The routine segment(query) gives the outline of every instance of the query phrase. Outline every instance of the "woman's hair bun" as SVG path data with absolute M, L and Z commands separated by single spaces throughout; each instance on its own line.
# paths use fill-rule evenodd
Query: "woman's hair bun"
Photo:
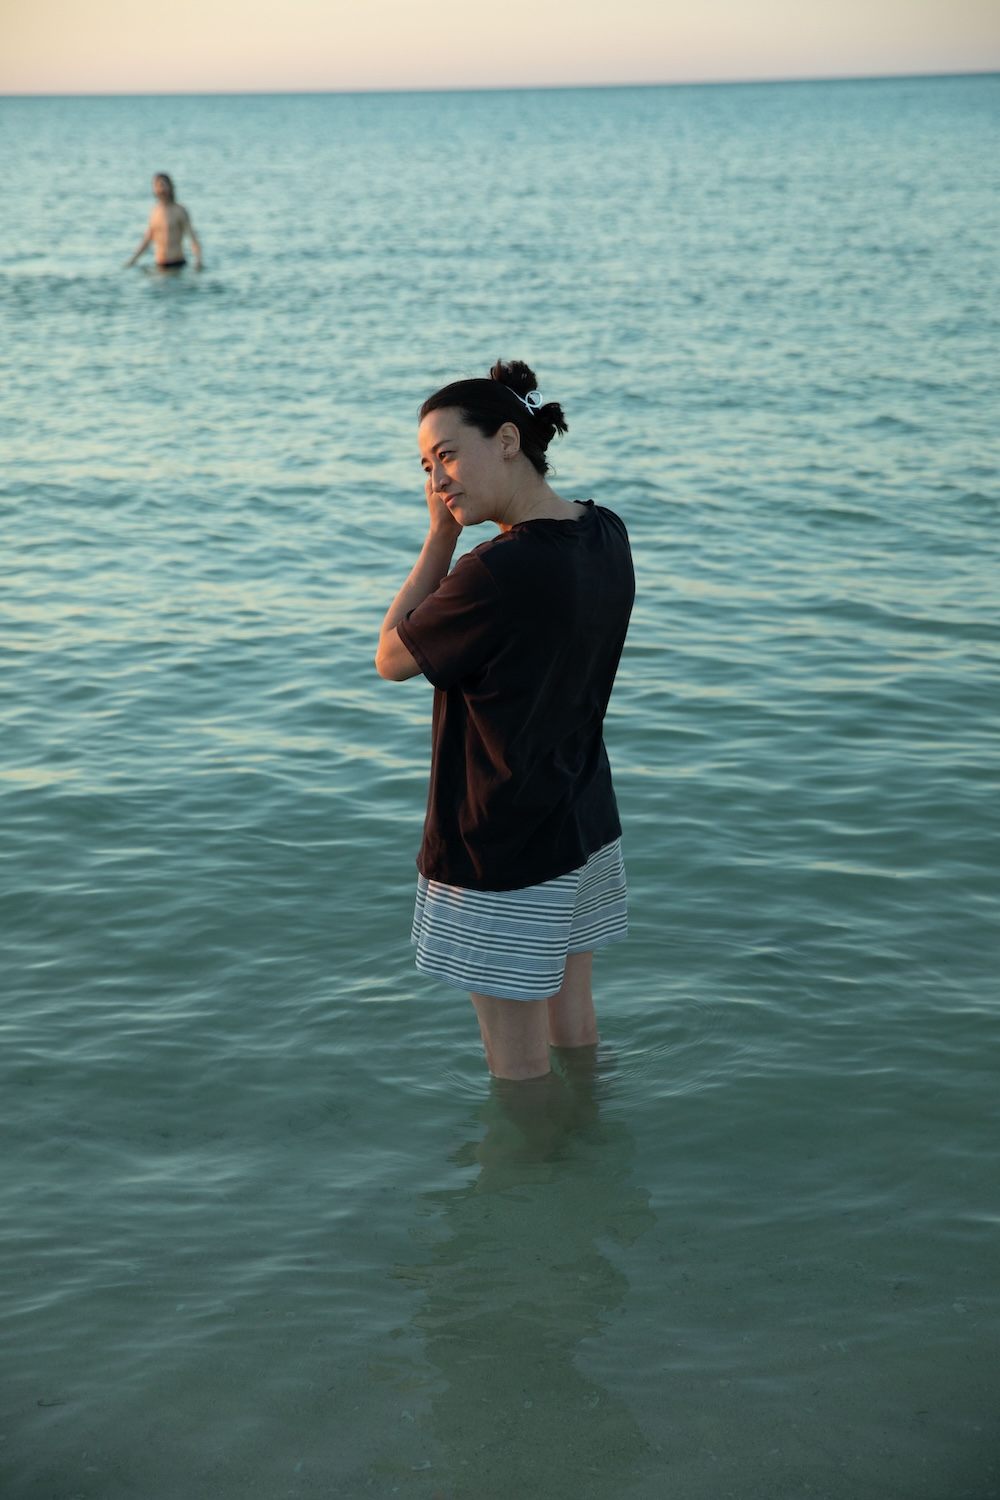
M 537 388 L 537 378 L 531 368 L 522 361 L 509 361 L 498 360 L 490 370 L 490 378 L 508 387 L 519 396 L 524 397 Z
M 523 361 L 508 361 L 498 360 L 490 370 L 490 379 L 508 387 L 520 398 L 524 398 L 537 390 L 537 378 L 533 370 Z M 531 410 L 544 451 L 557 433 L 564 434 L 569 428 L 561 405 L 557 402 L 548 402 Z

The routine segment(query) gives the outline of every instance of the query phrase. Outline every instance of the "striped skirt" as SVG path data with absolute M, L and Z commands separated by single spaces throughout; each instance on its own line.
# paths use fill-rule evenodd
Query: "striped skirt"
M 627 893 L 619 839 L 592 855 L 580 869 L 535 886 L 504 892 L 479 892 L 419 878 L 412 932 L 418 970 L 473 993 L 529 1001 L 547 998 L 559 991 L 567 954 L 600 948 L 627 937 Z

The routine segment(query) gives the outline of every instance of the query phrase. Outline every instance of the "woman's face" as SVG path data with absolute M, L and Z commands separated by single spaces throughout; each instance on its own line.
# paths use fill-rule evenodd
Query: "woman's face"
M 516 458 L 519 448 L 519 435 L 515 424 L 506 423 L 491 437 L 485 437 L 475 428 L 465 423 L 457 409 L 443 408 L 429 413 L 420 424 L 418 437 L 422 464 L 432 489 L 462 526 L 476 525 L 487 520 L 499 520 L 510 497 L 513 465 L 507 460 Z

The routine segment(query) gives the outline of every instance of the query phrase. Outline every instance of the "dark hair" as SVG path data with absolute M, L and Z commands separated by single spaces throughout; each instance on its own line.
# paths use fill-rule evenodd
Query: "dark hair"
M 165 183 L 169 190 L 172 200 L 175 195 L 174 185 L 169 174 L 162 172 L 155 172 L 153 178 L 154 181 L 161 181 Z
M 485 437 L 492 437 L 504 423 L 513 423 L 519 429 L 522 451 L 540 475 L 548 473 L 546 450 L 556 433 L 566 433 L 568 426 L 561 405 L 556 402 L 548 402 L 536 409 L 529 409 L 520 398 L 536 391 L 537 381 L 534 372 L 522 361 L 498 361 L 490 371 L 489 378 L 475 378 L 456 381 L 444 386 L 424 401 L 419 414 L 421 422 L 431 411 L 446 408 L 456 408 L 466 423 L 474 427 Z

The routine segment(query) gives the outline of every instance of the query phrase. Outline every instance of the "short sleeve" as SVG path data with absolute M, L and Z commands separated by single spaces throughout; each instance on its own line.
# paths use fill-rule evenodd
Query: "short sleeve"
M 406 615 L 396 628 L 400 637 L 433 687 L 446 690 L 465 678 L 481 672 L 499 649 L 502 639 L 502 598 L 488 570 L 473 552 L 461 557 L 434 593 Z

